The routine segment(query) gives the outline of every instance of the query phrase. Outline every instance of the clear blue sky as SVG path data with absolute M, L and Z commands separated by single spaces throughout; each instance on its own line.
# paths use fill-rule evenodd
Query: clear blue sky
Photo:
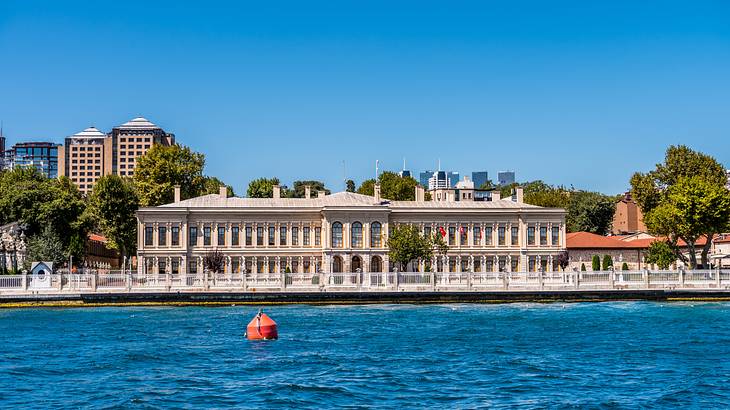
M 537 179 L 610 193 L 623 192 L 633 171 L 650 169 L 669 144 L 682 143 L 711 154 L 730 166 L 730 1 L 475 1 L 240 1 L 224 2 L 134 1 L 96 2 L 0 1 L 0 114 L 9 140 L 44 139 L 58 141 L 92 124 L 105 131 L 140 114 L 177 135 L 178 141 L 206 154 L 208 174 L 220 177 L 242 194 L 250 178 L 275 175 L 288 185 L 295 179 L 323 179 L 330 188 L 342 189 L 342 160 L 346 161 L 347 176 L 358 182 L 373 175 L 376 158 L 384 169 L 399 169 L 404 155 L 412 171 L 435 167 L 439 157 L 444 169 L 466 172 L 486 169 L 493 178 L 498 170 L 515 169 L 519 180 Z

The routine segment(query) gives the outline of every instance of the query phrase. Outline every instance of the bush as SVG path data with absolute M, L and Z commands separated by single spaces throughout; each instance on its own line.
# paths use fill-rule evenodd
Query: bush
M 584 272 L 586 271 L 586 267 L 584 262 L 583 264 L 582 262 L 580 270 Z
M 612 257 L 609 255 L 604 255 L 603 260 L 602 266 L 602 270 L 609 270 L 613 265 Z
M 597 255 L 593 255 L 592 260 L 592 270 L 595 271 L 600 271 L 600 257 Z
M 628 264 L 625 262 L 623 262 L 621 269 L 621 270 L 625 271 L 629 270 Z

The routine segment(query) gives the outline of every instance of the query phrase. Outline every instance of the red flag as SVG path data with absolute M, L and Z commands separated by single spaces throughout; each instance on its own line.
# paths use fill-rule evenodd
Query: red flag
M 465 234 L 465 229 L 462 225 L 460 228 L 460 234 L 463 235 Z
M 439 227 L 440 235 L 441 233 L 442 237 L 446 237 L 447 234 L 445 229 L 443 228 L 445 227 Z

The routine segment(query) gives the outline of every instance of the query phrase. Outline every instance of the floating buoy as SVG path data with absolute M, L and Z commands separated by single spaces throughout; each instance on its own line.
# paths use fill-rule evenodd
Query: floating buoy
M 260 309 L 258 313 L 247 326 L 245 337 L 249 340 L 273 340 L 278 338 L 277 324 Z

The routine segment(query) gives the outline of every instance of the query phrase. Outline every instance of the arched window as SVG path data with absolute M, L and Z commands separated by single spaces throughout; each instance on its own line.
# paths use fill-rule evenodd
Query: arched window
M 382 272 L 382 259 L 378 256 L 373 256 L 371 260 L 371 264 L 370 269 L 371 272 Z
M 358 256 L 353 256 L 352 258 L 350 272 L 361 272 L 362 270 L 362 259 Z
M 362 224 L 359 222 L 354 222 L 351 226 L 351 246 L 354 248 L 363 248 L 363 235 Z
M 332 266 L 332 272 L 335 273 L 341 273 L 343 270 L 343 261 L 341 257 L 339 256 L 334 256 Z
M 343 228 L 342 223 L 338 222 L 334 222 L 332 225 L 332 247 L 339 248 L 343 247 Z
M 370 229 L 371 231 L 371 247 L 378 248 L 382 246 L 382 225 L 378 222 L 373 222 Z

